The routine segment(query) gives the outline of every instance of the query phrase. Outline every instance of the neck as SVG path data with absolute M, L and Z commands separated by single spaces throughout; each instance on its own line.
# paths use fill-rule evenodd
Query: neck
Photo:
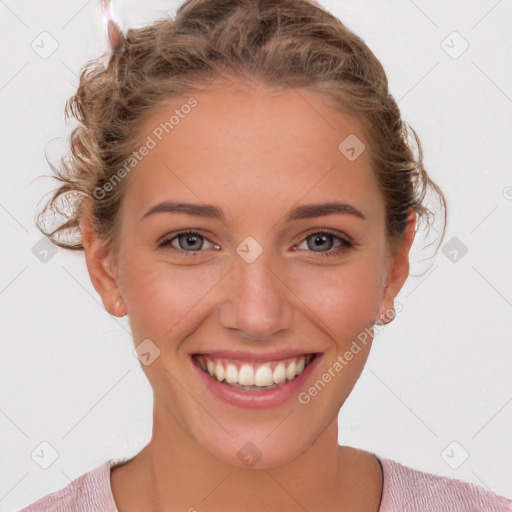
M 322 496 L 332 506 L 332 497 L 344 486 L 340 474 L 341 451 L 337 440 L 338 434 L 337 417 L 333 420 L 309 448 L 297 458 L 282 465 L 264 469 L 237 467 L 215 457 L 206 450 L 175 421 L 164 408 L 155 403 L 153 427 L 153 434 L 150 442 L 139 455 L 140 475 L 145 475 L 144 493 L 150 501 L 147 509 L 172 511 L 176 510 L 187 511 L 206 509 L 210 512 L 225 510 L 228 502 L 232 509 L 247 511 L 271 508 L 277 510 L 296 510 L 299 504 L 307 510 L 321 509 Z

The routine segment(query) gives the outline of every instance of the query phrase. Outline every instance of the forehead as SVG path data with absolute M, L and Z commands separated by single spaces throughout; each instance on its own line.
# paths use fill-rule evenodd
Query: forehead
M 369 143 L 365 138 L 361 124 L 356 118 L 329 105 L 321 94 L 303 90 L 290 89 L 279 93 L 223 87 L 209 89 L 172 99 L 146 113 L 139 126 L 138 132 L 141 143 L 148 142 L 152 147 L 134 169 L 131 184 L 125 196 L 134 208 L 143 208 L 156 201 L 173 199 L 176 195 L 211 203 L 227 203 L 226 191 L 236 194 L 235 201 L 243 197 L 260 205 L 269 199 L 289 204 L 297 203 L 303 197 L 322 200 L 348 198 L 362 199 L 378 193 L 368 154 Z M 367 147 L 355 160 L 349 159 L 339 147 L 344 140 L 356 141 L 356 150 Z

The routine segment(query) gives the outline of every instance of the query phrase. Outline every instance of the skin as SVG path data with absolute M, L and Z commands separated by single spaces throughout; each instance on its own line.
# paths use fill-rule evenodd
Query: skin
M 334 379 L 305 406 L 294 398 L 280 406 L 258 410 L 242 409 L 222 402 L 205 389 L 192 369 L 191 354 L 212 350 L 242 349 L 260 353 L 278 349 L 303 347 L 305 353 L 321 352 L 320 363 L 304 389 L 310 387 L 350 346 L 357 335 L 374 324 L 380 312 L 393 309 L 393 301 L 409 274 L 409 250 L 414 238 L 416 219 L 411 210 L 403 243 L 391 254 L 385 232 L 384 203 L 369 162 L 369 144 L 357 119 L 328 105 L 320 94 L 291 90 L 275 94 L 228 84 L 193 94 L 199 105 L 141 161 L 131 175 L 122 206 L 118 254 L 104 245 L 85 217 L 81 222 L 87 265 L 94 286 L 110 314 L 129 317 L 135 345 L 148 338 L 160 349 L 160 354 L 149 366 L 141 365 L 154 391 L 153 435 L 149 444 L 126 464 L 111 470 L 112 491 L 120 512 L 140 510 L 186 511 L 191 510 L 225 511 L 228 503 L 231 509 L 245 512 L 267 510 L 293 511 L 329 509 L 376 512 L 381 492 L 381 474 L 374 454 L 338 445 L 338 413 L 362 372 L 371 346 L 371 339 Z M 343 213 L 285 223 L 284 216 L 294 206 L 335 200 L 346 202 L 363 212 L 367 220 Z M 162 212 L 139 220 L 148 209 L 164 200 L 212 204 L 224 209 L 226 221 Z M 203 233 L 203 247 L 187 258 L 187 240 L 175 238 L 172 246 L 156 249 L 156 242 L 166 235 L 192 228 Z M 141 126 L 141 141 L 188 99 L 176 99 L 151 111 Z M 337 238 L 327 238 L 323 245 L 315 246 L 315 233 L 322 229 L 334 230 L 358 244 L 334 256 L 323 256 L 340 245 Z M 349 161 L 337 148 L 349 134 L 355 134 L 368 148 L 354 161 Z M 264 250 L 256 260 L 248 265 L 235 250 L 248 235 L 254 238 Z M 262 458 L 252 467 L 244 466 L 236 454 L 250 440 L 259 449 Z

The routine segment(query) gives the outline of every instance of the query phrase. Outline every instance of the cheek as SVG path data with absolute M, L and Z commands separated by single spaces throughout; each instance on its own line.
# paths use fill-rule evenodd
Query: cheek
M 174 337 L 181 334 L 187 324 L 183 319 L 193 316 L 193 310 L 201 307 L 204 303 L 205 296 L 208 292 L 222 278 L 222 273 L 208 268 L 202 265 L 181 267 L 160 261 L 145 262 L 133 256 L 124 260 L 119 284 L 120 290 L 128 310 L 131 328 L 136 342 L 140 339 L 147 338 L 157 340 L 164 339 L 169 336 L 171 330 Z
M 372 324 L 382 298 L 383 288 L 383 280 L 381 270 L 374 260 L 371 264 L 361 262 L 335 267 L 319 267 L 301 272 L 301 278 L 295 282 L 294 290 L 314 314 L 324 324 L 328 334 L 349 344 L 349 339 L 355 339 L 359 333 Z

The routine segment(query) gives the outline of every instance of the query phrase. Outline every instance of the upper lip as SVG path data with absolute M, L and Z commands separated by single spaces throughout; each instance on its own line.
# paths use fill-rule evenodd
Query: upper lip
M 315 355 L 319 352 L 310 351 L 303 349 L 295 349 L 293 350 L 287 349 L 277 351 L 264 353 L 257 353 L 253 352 L 228 350 L 224 351 L 219 351 L 197 352 L 191 355 L 200 355 L 212 358 L 218 359 L 239 360 L 257 362 L 275 361 L 285 359 L 300 357 L 304 355 L 315 354 Z

